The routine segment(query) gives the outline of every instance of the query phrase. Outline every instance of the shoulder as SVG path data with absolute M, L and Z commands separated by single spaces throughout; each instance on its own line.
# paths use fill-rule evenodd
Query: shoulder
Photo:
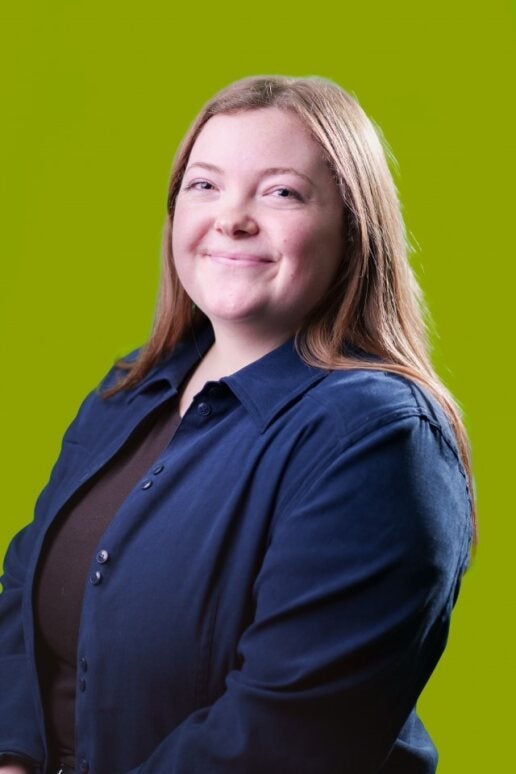
M 90 431 L 94 433 L 108 420 L 108 414 L 113 410 L 126 403 L 128 394 L 126 391 L 122 391 L 107 399 L 102 396 L 104 392 L 115 385 L 128 371 L 120 364 L 135 362 L 142 347 L 131 350 L 125 357 L 117 358 L 101 379 L 95 384 L 90 389 L 85 395 L 78 407 L 75 416 L 66 431 L 63 440 L 78 444 L 84 443 Z
M 333 371 L 306 392 L 302 401 L 305 421 L 301 421 L 298 474 L 281 505 L 288 520 L 306 514 L 311 506 L 338 535 L 345 529 L 346 539 L 354 529 L 362 538 L 371 541 L 376 534 L 414 550 L 416 554 L 432 551 L 437 564 L 448 567 L 455 566 L 456 561 L 466 562 L 471 538 L 471 501 L 467 479 L 452 430 L 444 412 L 436 398 L 413 381 L 387 371 L 360 369 Z
M 416 510 L 427 528 L 430 523 L 429 534 L 438 528 L 445 538 L 452 532 L 471 538 L 471 496 L 468 479 L 458 448 L 457 440 L 446 413 L 437 398 L 428 390 L 409 378 L 386 371 L 357 368 L 332 372 L 305 395 L 312 405 L 312 415 L 324 416 L 325 433 L 320 433 L 321 445 L 327 454 L 309 483 L 316 490 L 329 474 L 337 491 L 350 486 L 364 490 L 369 503 L 376 490 L 379 502 L 385 505 L 386 494 L 407 505 L 407 523 L 414 524 Z
M 132 350 L 125 355 L 117 358 L 113 364 L 102 378 L 94 391 L 98 396 L 103 391 L 113 387 L 122 376 L 127 373 L 127 369 L 123 367 L 125 363 L 128 367 L 136 361 L 144 348 L 141 346 Z
M 325 416 L 331 426 L 333 436 L 339 440 L 339 444 L 347 446 L 356 442 L 361 438 L 396 424 L 417 424 L 424 422 L 440 435 L 453 453 L 458 457 L 457 445 L 454 433 L 443 407 L 430 391 L 409 378 L 379 369 L 374 370 L 358 368 L 332 371 L 305 395 L 307 408 L 312 414 Z

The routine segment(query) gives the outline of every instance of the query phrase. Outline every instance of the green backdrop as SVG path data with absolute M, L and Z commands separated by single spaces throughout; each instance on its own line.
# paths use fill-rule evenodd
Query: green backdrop
M 324 75 L 353 92 L 383 131 L 399 163 L 397 182 L 414 251 L 413 265 L 424 288 L 434 320 L 433 344 L 436 367 L 463 407 L 473 445 L 480 518 L 480 543 L 477 558 L 466 578 L 453 621 L 448 648 L 420 702 L 420 712 L 441 753 L 440 774 L 505 771 L 512 732 L 513 659 L 512 600 L 508 570 L 514 549 L 514 521 L 507 484 L 512 474 L 511 453 L 515 427 L 509 332 L 512 319 L 514 274 L 507 256 L 512 244 L 510 201 L 514 181 L 513 132 L 507 110 L 514 18 L 508 2 L 458 2 L 301 4 L 266 0 L 254 6 L 238 2 L 175 5 L 171 2 L 53 0 L 3 4 L 0 16 L 2 261 L 0 301 L 3 505 L 0 526 L 0 553 L 16 530 L 31 519 L 34 501 L 58 452 L 61 436 L 84 394 L 95 385 L 116 358 L 143 342 L 150 328 L 156 292 L 167 179 L 175 147 L 198 109 L 217 88 L 249 74 Z

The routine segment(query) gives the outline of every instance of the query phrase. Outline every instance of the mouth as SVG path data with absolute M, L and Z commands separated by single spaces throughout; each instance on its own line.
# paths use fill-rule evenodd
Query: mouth
M 261 254 L 239 252 L 217 251 L 208 251 L 203 254 L 215 262 L 236 266 L 256 266 L 273 263 L 273 260 L 268 256 Z

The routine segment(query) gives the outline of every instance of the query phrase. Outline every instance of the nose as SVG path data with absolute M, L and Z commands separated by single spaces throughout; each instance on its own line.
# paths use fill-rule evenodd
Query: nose
M 229 204 L 221 208 L 215 219 L 215 229 L 224 235 L 238 238 L 253 235 L 257 233 L 259 229 L 257 222 L 243 204 Z

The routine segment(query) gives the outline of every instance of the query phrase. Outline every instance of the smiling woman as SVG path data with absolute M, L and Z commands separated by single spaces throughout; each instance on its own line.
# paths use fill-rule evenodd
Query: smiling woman
M 226 87 L 203 108 L 178 151 L 170 182 L 159 301 L 149 342 L 114 365 L 97 390 L 88 395 L 64 437 L 61 453 L 37 504 L 34 521 L 13 539 L 6 557 L 0 608 L 0 772 L 129 774 L 432 774 L 438 757 L 414 707 L 445 646 L 452 611 L 469 558 L 475 523 L 468 443 L 456 405 L 429 363 L 419 289 L 410 269 L 400 208 L 379 137 L 356 101 L 335 84 L 321 78 L 251 77 Z

